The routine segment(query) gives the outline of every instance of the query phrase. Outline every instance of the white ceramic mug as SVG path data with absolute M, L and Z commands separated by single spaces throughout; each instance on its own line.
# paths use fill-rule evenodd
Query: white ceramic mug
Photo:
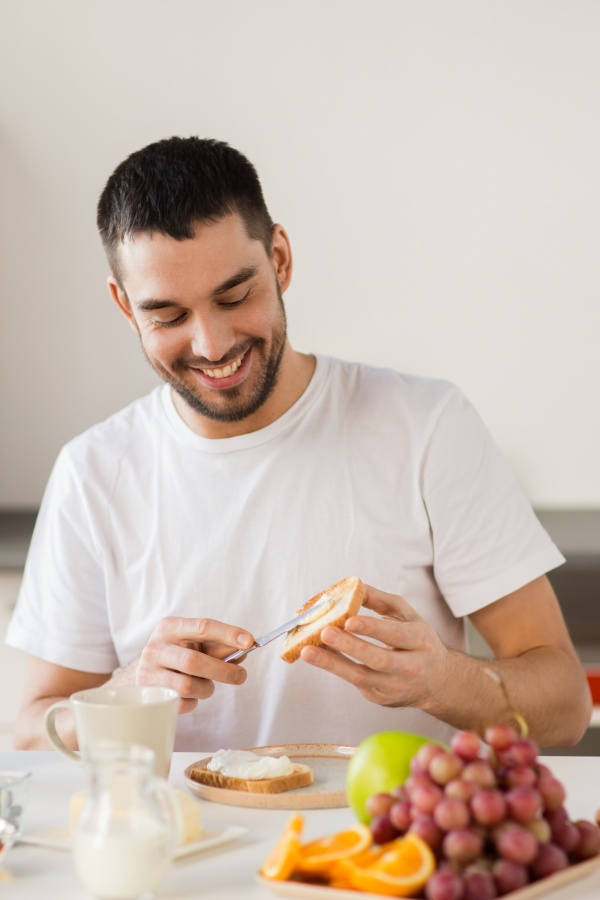
M 73 693 L 70 698 L 53 704 L 46 712 L 44 722 L 46 733 L 53 746 L 67 758 L 81 763 L 81 755 L 67 747 L 58 735 L 55 725 L 56 714 L 63 708 L 70 709 L 73 715 L 79 748 L 84 752 L 95 742 L 108 739 L 150 747 L 155 753 L 155 774 L 168 778 L 178 716 L 179 694 L 171 688 L 155 686 L 103 686 Z

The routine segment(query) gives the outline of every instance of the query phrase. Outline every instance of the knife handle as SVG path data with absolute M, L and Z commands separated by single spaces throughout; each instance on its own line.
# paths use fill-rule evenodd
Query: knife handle
M 243 650 L 239 650 L 232 653 L 225 657 L 222 661 L 227 662 L 231 662 L 247 654 L 259 646 L 256 644 L 247 649 Z

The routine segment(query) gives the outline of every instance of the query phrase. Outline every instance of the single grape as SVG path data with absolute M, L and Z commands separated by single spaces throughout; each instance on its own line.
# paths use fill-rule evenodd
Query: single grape
M 445 797 L 436 805 L 432 812 L 435 823 L 444 831 L 448 831 L 459 828 L 464 828 L 471 822 L 471 816 L 468 805 L 463 801 L 456 799 Z
M 388 814 L 392 825 L 401 833 L 405 833 L 410 826 L 411 822 L 410 809 L 411 811 L 411 804 L 405 800 L 400 801 L 396 801 L 391 807 Z
M 483 856 L 471 863 L 462 870 L 463 877 L 465 876 L 470 872 L 491 872 L 493 863 L 493 860 L 489 857 Z
M 547 843 L 551 841 L 552 833 L 550 825 L 545 818 L 537 818 L 526 825 L 527 829 L 533 834 L 540 843 Z
M 505 751 L 509 747 L 518 740 L 518 734 L 512 726 L 498 724 L 489 727 L 485 730 L 484 739 L 487 744 L 497 752 Z
M 451 739 L 450 745 L 452 750 L 457 757 L 464 761 L 472 761 L 478 757 L 482 749 L 482 743 L 478 735 L 472 732 L 460 732 Z
M 515 766 L 506 768 L 503 778 L 504 783 L 508 788 L 517 787 L 535 787 L 538 776 L 533 768 L 528 766 Z
M 419 762 L 415 754 L 409 761 L 409 769 L 411 774 L 416 775 L 427 775 L 427 770 Z
M 425 814 L 415 806 L 409 801 L 409 816 L 412 822 L 413 821 L 423 815 Z
M 425 894 L 427 900 L 464 900 L 464 885 L 463 880 L 457 873 L 450 871 L 436 871 L 429 879 L 426 885 Z
M 534 835 L 521 825 L 511 823 L 506 828 L 500 828 L 496 834 L 495 840 L 496 848 L 500 856 L 511 861 L 524 865 L 529 865 L 536 855 L 539 845 Z
M 505 794 L 505 798 L 510 817 L 518 822 L 527 823 L 532 821 L 538 817 L 541 813 L 543 804 L 542 798 L 538 791 L 531 787 L 521 786 L 512 788 Z
M 403 783 L 409 799 L 413 790 L 418 786 L 429 786 L 434 784 L 428 774 L 422 773 L 411 773 Z
M 554 810 L 544 811 L 544 818 L 549 822 L 552 831 L 566 822 L 570 821 L 568 813 L 565 807 L 561 806 Z
M 391 794 L 395 800 L 402 801 L 408 800 L 408 793 L 405 783 L 392 789 Z
M 465 802 L 469 802 L 478 789 L 477 783 L 459 777 L 451 781 L 445 786 L 444 791 L 445 796 Z
M 579 832 L 575 825 L 569 821 L 556 826 L 552 831 L 552 842 L 569 854 L 573 852 L 579 842 L 580 836 Z
M 444 796 L 442 789 L 438 785 L 430 784 L 416 785 L 410 792 L 410 801 L 416 809 L 423 813 L 431 813 Z
M 531 864 L 531 871 L 536 878 L 543 878 L 551 875 L 568 867 L 569 863 L 568 857 L 565 851 L 553 843 L 540 845 L 536 855 Z
M 395 828 L 390 819 L 389 815 L 386 814 L 373 819 L 370 824 L 370 829 L 375 843 L 382 844 L 389 842 L 399 836 L 399 831 Z
M 435 852 L 441 845 L 444 834 L 442 830 L 438 827 L 431 815 L 427 814 L 422 814 L 411 822 L 409 829 L 410 832 L 415 834 L 426 842 Z
M 462 865 L 466 865 L 472 862 L 482 854 L 483 848 L 483 838 L 480 833 L 470 828 L 460 828 L 448 832 L 445 836 L 442 842 L 442 851 L 446 858 Z
M 442 751 L 434 756 L 431 760 L 429 767 L 429 773 L 432 779 L 439 785 L 445 785 L 452 780 L 458 777 L 463 767 L 463 761 L 452 752 Z
M 414 760 L 422 768 L 424 772 L 428 772 L 431 760 L 434 756 L 443 751 L 443 747 L 434 743 L 428 743 L 421 746 L 411 761 Z
M 579 833 L 579 840 L 574 849 L 573 853 L 576 859 L 582 860 L 594 857 L 600 854 L 600 829 L 591 822 L 584 820 L 577 820 L 574 824 Z
M 460 778 L 473 782 L 482 788 L 492 788 L 496 786 L 496 777 L 492 768 L 488 762 L 482 759 L 479 759 L 465 765 Z
M 560 781 L 551 775 L 543 775 L 538 778 L 536 787 L 542 798 L 544 809 L 548 811 L 553 811 L 559 809 L 564 803 L 566 796 L 566 792 Z
M 492 872 L 498 891 L 501 896 L 517 890 L 523 887 L 529 883 L 529 874 L 526 867 L 505 859 L 499 859 L 494 862 Z
M 471 871 L 464 875 L 465 892 L 464 893 L 464 900 L 495 900 L 498 896 L 497 888 L 493 877 L 490 873 L 481 871 Z
M 480 789 L 475 793 L 471 799 L 470 804 L 471 811 L 477 823 L 484 826 L 489 827 L 497 825 L 506 817 L 507 807 L 504 795 L 498 789 Z
M 536 761 L 539 751 L 538 745 L 533 740 L 517 740 L 508 747 L 502 754 L 502 760 L 506 765 L 519 766 L 532 766 Z
M 538 761 L 536 763 L 534 768 L 536 772 L 538 777 L 543 777 L 541 776 L 546 775 L 554 777 L 552 772 L 548 766 Z
M 371 795 L 366 802 L 366 810 L 369 816 L 373 819 L 387 814 L 395 802 L 393 797 L 388 793 L 381 792 Z

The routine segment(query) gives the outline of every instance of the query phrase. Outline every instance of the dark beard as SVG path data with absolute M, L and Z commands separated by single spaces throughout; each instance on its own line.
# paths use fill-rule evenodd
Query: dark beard
M 192 410 L 211 420 L 226 423 L 238 422 L 252 415 L 266 402 L 273 392 L 277 383 L 286 342 L 287 324 L 283 297 L 276 281 L 276 286 L 282 317 L 281 330 L 274 331 L 271 352 L 261 376 L 256 385 L 254 394 L 244 406 L 232 407 L 223 410 L 218 405 L 212 406 L 196 395 L 192 389 L 182 382 L 174 375 L 156 367 L 150 362 L 142 344 L 142 350 L 147 360 L 161 378 L 172 387 Z M 227 390 L 227 398 L 233 402 L 242 392 L 242 387 L 233 387 Z M 175 372 L 179 368 L 186 371 L 189 361 L 174 365 Z M 265 345 L 265 341 L 261 339 L 255 342 L 252 346 L 257 349 Z
M 271 395 L 277 383 L 285 345 L 285 332 L 283 339 L 278 347 L 274 347 L 264 372 L 257 386 L 255 396 L 244 406 L 227 409 L 219 409 L 208 405 L 190 389 L 182 383 L 169 378 L 169 382 L 173 388 L 186 403 L 196 412 L 205 417 L 215 421 L 224 422 L 238 422 L 254 414 L 267 400 Z M 233 387 L 228 390 L 228 397 L 233 400 L 241 393 L 239 387 Z

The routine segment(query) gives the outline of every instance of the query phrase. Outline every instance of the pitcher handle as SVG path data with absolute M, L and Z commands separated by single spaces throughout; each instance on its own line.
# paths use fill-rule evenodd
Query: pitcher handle
M 156 797 L 157 801 L 166 814 L 171 826 L 171 856 L 173 856 L 179 843 L 183 842 L 185 834 L 185 823 L 183 815 L 179 805 L 175 797 L 175 791 L 170 786 L 167 780 L 160 776 L 152 776 L 147 781 L 145 787 L 148 794 Z

